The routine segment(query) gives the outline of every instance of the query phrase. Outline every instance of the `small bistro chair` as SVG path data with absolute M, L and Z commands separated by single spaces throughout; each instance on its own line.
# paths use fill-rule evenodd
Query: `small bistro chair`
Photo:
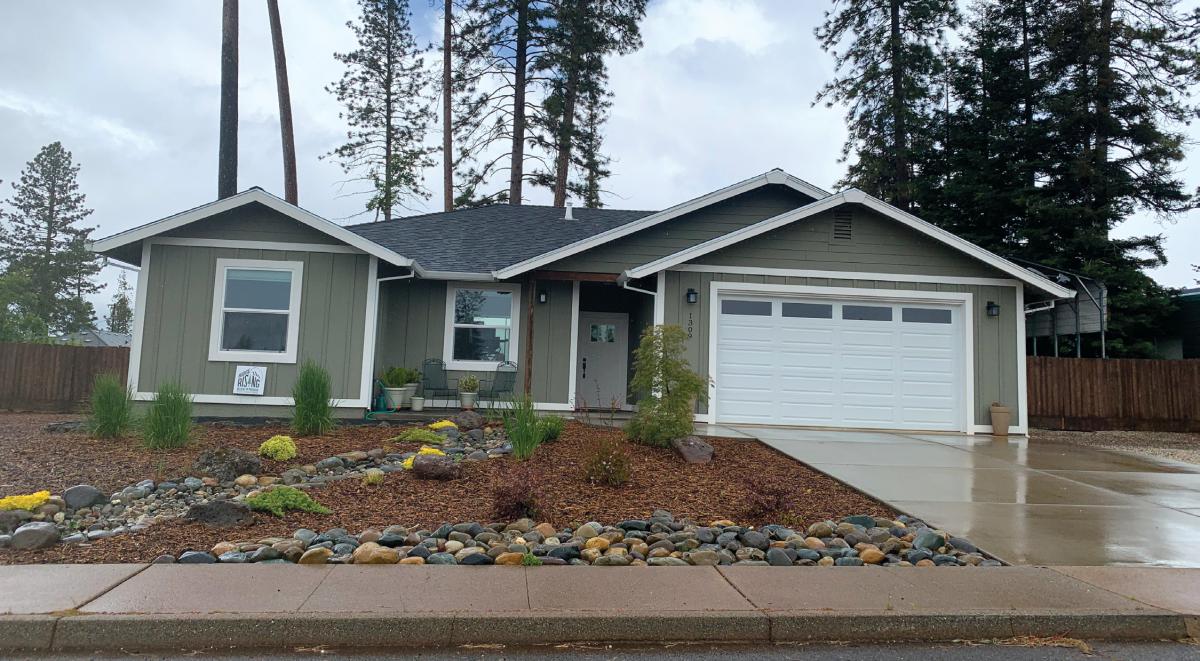
M 440 397 L 452 400 L 458 398 L 458 389 L 449 385 L 444 360 L 431 358 L 423 361 L 422 370 L 421 390 L 425 400 L 432 400 Z
M 481 384 L 478 397 L 481 403 L 486 401 L 493 409 L 498 400 L 511 398 L 514 392 L 518 367 L 515 362 L 506 361 L 499 364 L 496 369 L 493 378 Z

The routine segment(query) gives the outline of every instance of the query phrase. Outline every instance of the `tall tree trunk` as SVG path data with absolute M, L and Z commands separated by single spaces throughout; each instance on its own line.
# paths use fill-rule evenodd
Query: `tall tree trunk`
M 1101 0 L 1098 27 L 1099 31 L 1096 82 L 1096 127 L 1094 161 L 1095 188 L 1094 197 L 1098 211 L 1104 210 L 1106 218 L 1109 204 L 1107 163 L 1108 159 L 1111 117 L 1111 101 L 1113 97 L 1114 74 L 1112 70 L 1112 44 L 1114 40 L 1113 26 L 1114 0 Z
M 395 5 L 394 0 L 388 0 L 388 27 L 384 70 L 385 80 L 384 107 L 384 189 L 382 197 L 382 208 L 384 221 L 390 221 L 392 217 L 392 208 L 394 199 L 395 179 L 393 154 L 394 150 L 394 99 L 395 79 L 394 42 L 397 37 L 392 33 L 390 16 L 395 13 Z
M 529 30 L 528 19 L 528 0 L 517 0 L 515 53 L 514 64 L 514 97 L 511 155 L 509 201 L 513 205 L 522 205 L 523 169 L 526 115 L 525 108 Z
M 443 33 L 443 65 L 442 80 L 444 93 L 443 97 L 443 132 L 442 145 L 443 151 L 444 211 L 452 211 L 454 198 L 453 189 L 454 179 L 453 174 L 452 109 L 452 55 L 451 51 L 453 30 L 452 25 L 452 0 L 444 0 Z
M 905 116 L 904 76 L 902 58 L 903 45 L 900 20 L 900 7 L 902 0 L 890 0 L 890 34 L 889 41 L 892 93 L 893 145 L 893 183 L 895 188 L 892 203 L 904 210 L 909 210 L 909 183 L 907 134 Z
M 1028 13 L 1028 0 L 1019 0 L 1021 16 L 1021 46 L 1023 61 L 1023 70 L 1024 76 L 1022 93 L 1023 101 L 1023 145 L 1027 145 L 1031 139 L 1033 123 L 1033 80 L 1031 64 L 1031 40 L 1029 32 Z M 1036 184 L 1036 174 L 1032 162 L 1032 154 L 1024 153 L 1025 162 L 1021 166 L 1025 168 L 1025 183 L 1031 190 Z
M 218 179 L 218 200 L 237 194 L 238 90 L 238 0 L 223 0 L 221 63 L 221 94 L 219 128 Z
M 575 111 L 577 103 L 579 80 L 578 64 L 573 57 L 572 70 L 569 74 L 565 85 L 563 111 L 558 140 L 558 149 L 556 157 L 556 171 L 553 195 L 553 206 L 564 207 L 566 202 L 569 170 L 573 145 Z
M 292 204 L 298 204 L 297 170 L 292 116 L 285 50 L 284 46 L 278 0 L 267 0 L 276 75 L 277 94 L 279 107 L 283 165 L 285 200 Z

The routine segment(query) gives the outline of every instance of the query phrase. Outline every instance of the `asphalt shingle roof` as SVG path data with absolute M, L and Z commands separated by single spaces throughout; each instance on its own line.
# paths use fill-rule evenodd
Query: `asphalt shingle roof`
M 346 226 L 348 230 L 404 256 L 415 260 L 426 270 L 477 273 L 487 273 L 525 260 L 650 215 L 654 211 L 572 208 L 573 220 L 565 220 L 563 207 L 498 204 L 494 205 Z

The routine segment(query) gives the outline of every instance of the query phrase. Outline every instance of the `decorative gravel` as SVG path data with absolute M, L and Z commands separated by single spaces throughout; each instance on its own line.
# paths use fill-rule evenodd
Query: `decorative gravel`
M 1200 465 L 1200 433 L 1186 433 L 1139 431 L 1108 431 L 1086 432 L 1033 429 L 1031 433 L 1031 442 L 1051 442 L 1126 452 L 1159 459 L 1165 459 Z

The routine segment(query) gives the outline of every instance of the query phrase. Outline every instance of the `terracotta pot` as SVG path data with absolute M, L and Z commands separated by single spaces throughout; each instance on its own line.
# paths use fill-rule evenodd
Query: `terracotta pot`
M 1009 433 L 1009 429 L 1012 417 L 1012 413 L 1010 408 L 999 403 L 993 403 L 990 408 L 991 417 L 993 432 L 994 436 L 1006 437 Z

